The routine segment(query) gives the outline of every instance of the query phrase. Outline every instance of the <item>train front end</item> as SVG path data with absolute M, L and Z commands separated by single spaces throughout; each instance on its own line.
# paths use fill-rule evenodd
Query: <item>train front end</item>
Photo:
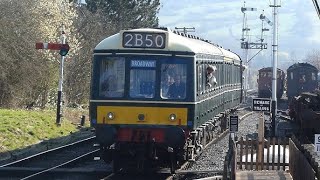
M 186 140 L 189 135 L 189 130 L 192 125 L 188 120 L 193 116 L 193 104 L 191 103 L 194 99 L 193 66 L 193 55 L 187 52 L 180 53 L 166 50 L 167 36 L 166 32 L 160 31 L 123 31 L 102 41 L 95 49 L 93 64 L 91 90 L 90 111 L 91 125 L 95 128 L 97 141 L 99 142 L 101 150 L 101 158 L 107 162 L 112 162 L 114 171 L 118 171 L 122 168 L 132 168 L 143 170 L 152 167 L 160 167 L 177 166 L 177 162 L 185 159 L 185 148 Z M 177 90 L 178 84 L 176 87 L 177 94 L 172 93 L 172 86 L 177 83 L 179 77 L 179 86 L 180 90 Z

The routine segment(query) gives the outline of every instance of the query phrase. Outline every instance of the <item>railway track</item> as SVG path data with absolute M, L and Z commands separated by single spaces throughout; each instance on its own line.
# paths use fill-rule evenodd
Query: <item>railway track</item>
M 100 174 L 104 175 L 107 173 L 105 169 L 103 171 L 98 169 L 89 169 L 84 166 L 86 161 L 92 161 L 94 156 L 99 152 L 99 148 L 93 146 L 95 140 L 95 136 L 93 136 L 88 138 L 66 145 L 36 154 L 16 161 L 5 164 L 0 166 L 0 178 L 21 179 L 56 179 L 56 177 L 60 177 L 62 179 L 66 176 L 83 174 L 82 175 L 86 176 L 95 177 Z

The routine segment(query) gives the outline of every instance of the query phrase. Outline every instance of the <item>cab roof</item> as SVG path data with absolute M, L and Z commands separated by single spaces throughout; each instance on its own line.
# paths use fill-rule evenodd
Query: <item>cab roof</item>
M 161 51 L 171 51 L 186 52 L 190 52 L 196 54 L 207 54 L 221 56 L 232 59 L 236 60 L 240 60 L 239 56 L 234 53 L 208 41 L 192 35 L 188 35 L 167 29 L 166 30 L 160 29 L 143 28 L 139 29 L 123 30 L 118 33 L 104 39 L 95 47 L 94 51 L 113 50 L 123 50 L 127 49 L 132 50 L 158 50 L 160 49 L 144 48 L 124 48 L 122 45 L 122 34 L 125 32 L 132 32 L 155 33 L 166 33 L 166 45 L 164 49 L 161 49 Z

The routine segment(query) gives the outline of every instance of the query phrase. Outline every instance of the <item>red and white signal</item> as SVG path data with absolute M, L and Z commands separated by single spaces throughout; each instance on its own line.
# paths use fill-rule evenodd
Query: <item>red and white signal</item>
M 45 49 L 56 50 L 60 50 L 59 54 L 62 56 L 65 56 L 68 52 L 70 48 L 68 44 L 51 43 L 45 43 L 40 42 L 36 43 L 36 49 Z
M 59 50 L 63 47 L 70 47 L 66 44 L 54 43 L 47 43 L 37 42 L 36 45 L 36 49 L 46 49 L 55 50 Z

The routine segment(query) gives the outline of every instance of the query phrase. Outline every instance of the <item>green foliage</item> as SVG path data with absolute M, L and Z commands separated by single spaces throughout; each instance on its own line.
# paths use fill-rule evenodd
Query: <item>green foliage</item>
M 44 140 L 70 135 L 70 132 L 74 132 L 77 130 L 75 125 L 72 125 L 70 121 L 66 120 L 63 121 L 61 126 L 57 127 L 55 123 L 55 111 L 40 111 L 12 110 L 0 109 L 0 114 L 1 118 L 0 125 L 0 152 L 8 151 L 25 147 L 34 144 L 38 143 Z

